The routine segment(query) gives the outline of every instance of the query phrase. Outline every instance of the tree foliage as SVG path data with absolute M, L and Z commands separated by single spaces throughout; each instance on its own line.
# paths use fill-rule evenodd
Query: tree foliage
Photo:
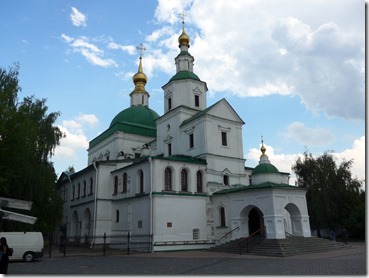
M 38 218 L 35 224 L 31 225 L 10 221 L 3 223 L 2 230 L 36 230 L 49 233 L 58 223 L 62 214 L 62 203 L 56 191 L 56 176 L 54 167 L 50 159 L 64 134 L 55 125 L 59 112 L 48 113 L 45 99 L 37 99 L 33 96 L 25 98 L 19 102 L 17 93 L 21 90 L 18 79 L 19 64 L 7 70 L 0 68 L 0 196 L 31 201 L 33 204 L 31 212 L 19 211 L 19 213 L 29 214 Z
M 364 193 L 361 189 L 361 183 L 357 178 L 353 178 L 351 172 L 352 160 L 343 161 L 338 167 L 332 155 L 327 152 L 316 158 L 306 152 L 303 158 L 299 157 L 292 168 L 297 176 L 298 186 L 306 188 L 308 192 L 306 196 L 311 228 L 319 232 L 322 228 L 333 230 L 344 227 L 350 231 L 351 236 L 355 235 L 358 238 L 363 238 L 365 234 L 365 200 Z

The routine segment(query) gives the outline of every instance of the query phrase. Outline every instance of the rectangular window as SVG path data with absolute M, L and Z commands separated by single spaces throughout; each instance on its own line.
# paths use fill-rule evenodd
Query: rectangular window
M 172 105 L 171 98 L 168 98 L 168 110 L 172 109 Z
M 190 134 L 189 137 L 189 148 L 193 148 L 194 146 L 194 138 L 193 134 Z
M 171 156 L 172 154 L 172 148 L 171 144 L 168 144 L 168 156 Z
M 222 131 L 221 134 L 222 146 L 228 146 L 227 137 L 227 132 Z
M 143 226 L 142 220 L 138 220 L 138 228 L 140 228 L 140 230 Z
M 199 231 L 200 233 L 199 229 L 193 229 L 193 240 L 198 240 L 199 238 Z
M 172 227 L 172 222 L 167 222 L 167 227 L 170 228 Z
M 199 101 L 200 103 L 199 95 L 195 95 L 195 106 L 198 107 L 200 106 Z

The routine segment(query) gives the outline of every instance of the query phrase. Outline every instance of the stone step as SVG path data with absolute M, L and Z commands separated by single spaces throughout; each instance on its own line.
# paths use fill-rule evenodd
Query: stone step
M 247 253 L 268 256 L 291 256 L 299 254 L 312 253 L 317 252 L 321 252 L 343 248 L 347 248 L 348 246 L 340 242 L 335 242 L 320 238 L 314 237 L 307 238 L 301 237 L 296 237 L 292 236 L 285 239 L 264 239 L 260 242 L 252 246 L 248 246 L 245 240 L 241 239 L 233 240 L 230 242 L 211 248 L 210 251 L 220 252 L 235 253 Z M 240 248 L 240 241 L 241 243 L 241 251 Z M 249 250 L 246 248 L 249 247 Z

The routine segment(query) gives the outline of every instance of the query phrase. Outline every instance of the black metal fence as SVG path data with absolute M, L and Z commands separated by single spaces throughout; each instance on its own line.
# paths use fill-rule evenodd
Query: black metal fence
M 59 240 L 59 251 L 64 256 L 68 253 L 81 253 L 79 252 L 92 253 L 101 252 L 104 257 L 107 252 L 120 252 L 128 254 L 133 251 L 138 252 L 152 252 L 152 235 L 144 234 L 135 234 L 127 233 L 120 235 L 111 235 L 107 236 L 105 232 L 104 235 L 96 236 L 95 237 L 89 236 L 79 236 L 69 237 L 61 236 Z M 49 249 L 49 257 L 51 257 L 52 246 L 50 244 Z

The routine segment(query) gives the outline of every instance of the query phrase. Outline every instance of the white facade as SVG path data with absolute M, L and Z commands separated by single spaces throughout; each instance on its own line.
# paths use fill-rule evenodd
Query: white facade
M 243 121 L 226 100 L 222 99 L 210 107 L 206 106 L 207 85 L 193 73 L 193 57 L 188 53 L 189 39 L 183 30 L 179 40 L 180 53 L 175 59 L 177 72 L 164 87 L 164 114 L 160 117 L 148 107 L 149 94 L 145 91 L 146 77 L 142 70 L 141 56 L 138 73 L 134 77 L 135 89 L 131 94 L 131 106 L 117 115 L 108 129 L 90 142 L 88 153 L 88 167 L 74 174 L 64 172 L 58 180 L 58 189 L 64 200 L 63 223 L 67 228 L 67 237 L 95 237 L 103 235 L 119 235 L 126 232 L 152 235 L 154 251 L 182 249 L 207 248 L 219 243 L 220 238 L 229 233 L 227 240 L 250 236 L 266 227 L 266 238 L 286 238 L 286 233 L 310 238 L 310 227 L 304 190 L 288 184 L 288 174 L 279 172 L 269 161 L 262 145 L 260 163 L 255 169 L 246 167 L 243 155 L 242 134 Z

